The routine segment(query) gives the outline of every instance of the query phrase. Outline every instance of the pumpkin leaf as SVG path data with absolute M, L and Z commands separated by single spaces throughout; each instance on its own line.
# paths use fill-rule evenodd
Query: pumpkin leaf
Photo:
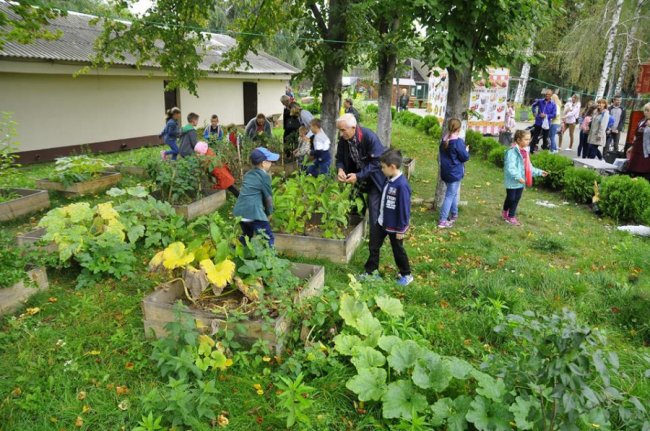
M 236 267 L 234 262 L 228 259 L 227 259 L 215 265 L 209 258 L 201 261 L 199 265 L 205 272 L 209 281 L 216 286 L 222 288 L 232 281 Z

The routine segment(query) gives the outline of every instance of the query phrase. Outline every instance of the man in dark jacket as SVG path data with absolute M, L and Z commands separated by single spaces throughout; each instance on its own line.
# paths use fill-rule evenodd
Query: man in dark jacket
M 358 184 L 362 192 L 367 193 L 367 206 L 369 214 L 369 221 L 371 242 L 379 234 L 377 230 L 382 190 L 385 182 L 385 177 L 381 171 L 380 158 L 385 151 L 384 147 L 377 136 L 372 130 L 357 125 L 354 115 L 350 114 L 345 114 L 337 120 L 337 128 L 340 134 L 335 160 L 336 164 L 338 181 L 353 184 Z
M 283 126 L 284 130 L 283 135 L 283 142 L 285 145 L 285 151 L 291 152 L 297 147 L 298 139 L 298 131 L 301 125 L 299 117 L 291 115 L 291 108 L 296 105 L 294 99 L 285 94 L 281 98 L 280 100 L 284 107 L 283 114 Z
M 353 106 L 353 100 L 350 98 L 346 98 L 344 102 L 344 109 L 345 113 L 353 114 L 357 122 L 357 124 L 360 124 L 360 115 L 358 111 Z
M 198 125 L 199 115 L 193 112 L 188 114 L 187 118 L 188 124 L 183 127 L 181 132 L 180 139 L 179 153 L 181 157 L 187 157 L 194 154 L 194 148 L 198 140 L 196 129 L 197 123 Z
M 537 145 L 541 135 L 542 139 L 542 149 L 548 149 L 550 145 L 549 130 L 550 132 L 550 124 L 557 114 L 557 107 L 551 99 L 553 91 L 549 89 L 544 92 L 545 96 L 544 99 L 537 99 L 531 106 L 532 113 L 535 115 L 535 118 L 530 145 L 530 154 L 533 154 L 537 149 Z

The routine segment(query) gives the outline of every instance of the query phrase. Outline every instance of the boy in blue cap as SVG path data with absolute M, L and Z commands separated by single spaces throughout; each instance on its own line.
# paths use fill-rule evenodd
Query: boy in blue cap
M 262 147 L 258 147 L 251 152 L 250 157 L 251 162 L 254 167 L 244 175 L 239 197 L 233 209 L 233 214 L 241 218 L 240 225 L 243 233 L 242 240 L 246 237 L 250 239 L 260 231 L 267 236 L 270 245 L 274 246 L 274 238 L 269 221 L 269 217 L 273 211 L 273 206 L 271 178 L 268 172 L 275 161 L 279 160 L 279 154 L 273 153 Z

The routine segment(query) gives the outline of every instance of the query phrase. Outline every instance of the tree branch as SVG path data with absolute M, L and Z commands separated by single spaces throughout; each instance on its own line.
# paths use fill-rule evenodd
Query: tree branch
M 315 2 L 310 2 L 309 7 L 313 14 L 316 21 L 317 25 L 321 32 L 321 36 L 324 38 L 328 38 L 329 30 L 324 20 L 322 15 Z

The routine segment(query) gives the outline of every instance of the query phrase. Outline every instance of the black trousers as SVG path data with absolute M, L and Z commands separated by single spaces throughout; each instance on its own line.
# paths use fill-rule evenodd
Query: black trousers
M 542 149 L 548 149 L 550 144 L 549 134 L 551 129 L 543 129 L 541 126 L 535 125 L 532 132 L 531 136 L 530 149 L 530 155 L 537 151 L 537 146 L 541 135 L 542 138 Z
M 401 275 L 403 276 L 411 274 L 411 270 L 407 255 L 402 240 L 397 239 L 396 233 L 390 233 L 377 223 L 375 223 L 377 234 L 373 237 L 371 234 L 369 245 L 370 254 L 365 266 L 365 272 L 370 274 L 379 269 L 380 251 L 386 237 L 387 235 L 389 237 L 392 250 L 395 261 Z
M 506 196 L 503 207 L 503 211 L 508 211 L 508 217 L 515 217 L 518 204 L 522 196 L 524 188 L 523 188 L 510 189 L 506 189 Z
M 587 158 L 591 159 L 598 158 L 600 161 L 603 158 L 601 152 L 598 145 L 589 144 L 588 153 L 588 154 Z

